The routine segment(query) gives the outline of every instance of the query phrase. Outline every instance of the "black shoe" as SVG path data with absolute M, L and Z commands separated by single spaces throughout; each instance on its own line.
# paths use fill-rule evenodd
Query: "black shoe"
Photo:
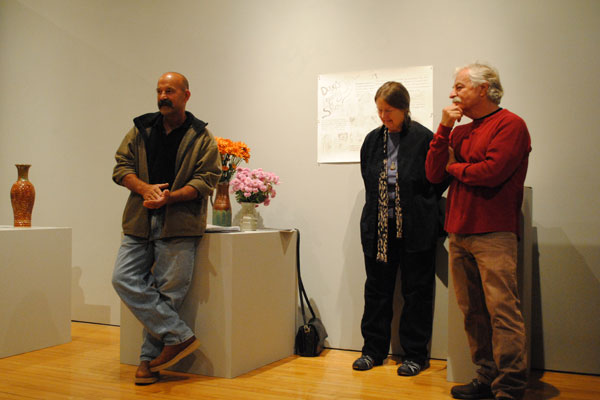
M 405 376 L 414 376 L 419 374 L 423 370 L 429 368 L 429 362 L 427 362 L 420 364 L 414 361 L 406 359 L 408 360 L 403 360 L 402 364 L 399 367 L 397 371 L 398 375 Z
M 371 356 L 367 355 L 362 355 L 362 356 L 355 360 L 352 366 L 353 370 L 361 370 L 359 371 L 369 370 L 375 366 L 382 365 L 382 361 L 375 361 Z
M 475 378 L 471 383 L 463 385 L 459 385 L 452 387 L 451 392 L 453 398 L 458 399 L 495 399 L 491 389 L 490 385 L 482 383 Z

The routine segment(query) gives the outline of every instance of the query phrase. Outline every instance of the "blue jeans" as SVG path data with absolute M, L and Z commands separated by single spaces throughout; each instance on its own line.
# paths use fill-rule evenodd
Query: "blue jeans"
M 198 238 L 178 238 L 160 239 L 165 214 L 160 213 L 151 215 L 151 233 L 149 239 L 141 238 L 125 235 L 119 250 L 112 279 L 113 286 L 123 302 L 144 326 L 144 339 L 139 360 L 146 361 L 156 358 L 160 353 L 164 345 L 173 345 L 178 344 L 192 337 L 194 333 L 180 317 L 177 311 L 181 305 L 188 291 L 193 274 L 195 254 Z

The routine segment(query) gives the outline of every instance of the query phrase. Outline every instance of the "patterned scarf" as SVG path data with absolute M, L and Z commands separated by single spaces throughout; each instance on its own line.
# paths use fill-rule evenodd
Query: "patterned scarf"
M 383 138 L 383 154 L 384 156 L 382 169 L 380 173 L 378 185 L 379 192 L 378 199 L 378 208 L 377 253 L 376 260 L 382 262 L 387 262 L 388 234 L 388 194 L 387 171 L 388 156 L 387 151 L 388 133 L 388 129 L 385 127 Z M 395 201 L 394 209 L 395 215 L 397 238 L 402 238 L 402 209 L 400 203 L 398 180 L 398 168 L 396 168 Z

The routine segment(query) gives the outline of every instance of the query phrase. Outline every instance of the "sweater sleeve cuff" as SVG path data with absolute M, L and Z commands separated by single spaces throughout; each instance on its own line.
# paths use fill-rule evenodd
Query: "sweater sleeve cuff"
M 463 163 L 456 162 L 448 166 L 447 171 L 448 173 L 458 179 L 461 175 L 466 165 Z
M 448 138 L 452 129 L 451 127 L 447 127 L 441 124 L 439 124 L 436 134 L 445 138 Z

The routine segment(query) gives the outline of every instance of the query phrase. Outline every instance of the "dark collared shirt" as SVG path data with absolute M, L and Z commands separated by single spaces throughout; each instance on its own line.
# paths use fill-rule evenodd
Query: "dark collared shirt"
M 173 130 L 167 135 L 163 125 L 163 117 L 159 116 L 153 126 L 149 139 L 146 143 L 147 158 L 149 171 L 150 183 L 152 184 L 169 183 L 169 189 L 171 189 L 176 175 L 176 160 L 178 149 L 183 137 L 191 125 L 192 119 L 190 114 L 186 113 L 187 117 L 183 124 Z

